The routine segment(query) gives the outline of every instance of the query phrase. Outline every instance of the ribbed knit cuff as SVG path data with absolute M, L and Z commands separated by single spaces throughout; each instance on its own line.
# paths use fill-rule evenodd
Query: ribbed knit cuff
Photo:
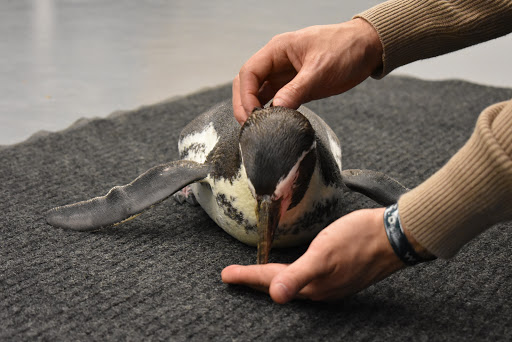
M 451 258 L 466 243 L 481 232 L 498 222 L 512 220 L 512 100 L 491 106 L 480 115 L 474 132 L 469 140 L 450 160 L 444 167 L 423 183 L 399 199 L 402 226 L 424 247 L 439 258 Z
M 383 46 L 383 69 L 376 72 L 373 77 L 382 78 L 396 68 L 415 61 L 440 55 L 504 35 L 512 31 L 512 1 L 496 0 L 468 0 L 462 1 L 430 0 L 426 1 L 396 0 L 390 0 L 357 15 L 353 18 L 362 18 L 369 22 L 377 31 Z

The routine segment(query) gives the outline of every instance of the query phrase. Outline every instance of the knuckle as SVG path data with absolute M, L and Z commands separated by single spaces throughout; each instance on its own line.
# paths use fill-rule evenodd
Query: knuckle
M 235 80 L 239 80 L 247 73 L 248 67 L 247 63 L 243 65 L 240 70 L 238 75 L 235 78 Z
M 336 266 L 338 254 L 337 249 L 332 247 L 329 242 L 332 238 L 330 233 L 322 231 L 318 235 L 308 248 L 308 253 L 310 253 L 319 261 L 318 264 L 321 265 L 321 276 L 326 276 L 334 273 Z
M 260 83 L 260 81 L 257 75 L 254 71 L 254 65 L 249 62 L 245 64 L 244 64 L 240 70 L 239 73 L 235 79 L 235 81 L 239 83 L 243 81 L 245 82 L 248 80 L 252 80 L 254 76 Z
M 304 86 L 301 84 L 294 82 L 288 84 L 288 89 L 289 93 L 295 97 L 297 97 L 303 95 L 304 91 Z
M 320 250 L 324 250 L 325 248 L 325 244 L 332 238 L 331 233 L 328 229 L 324 229 L 320 231 L 312 242 L 311 247 L 319 248 Z
M 308 101 L 309 97 L 307 90 L 303 84 L 298 84 L 298 82 L 291 82 L 287 84 L 279 94 L 279 98 L 283 99 L 287 104 L 289 106 L 298 107 L 300 104 Z
M 325 245 L 324 241 L 319 239 L 320 238 L 319 234 L 311 243 L 309 247 L 307 252 L 312 254 L 318 259 L 324 259 L 325 257 Z
M 293 42 L 296 41 L 297 37 L 297 31 L 293 32 L 287 32 L 283 33 L 273 36 L 267 45 L 268 45 L 274 48 L 282 49 L 286 49 L 287 46 L 293 45 Z
M 282 34 L 278 34 L 272 37 L 269 43 L 272 44 L 278 44 L 283 41 L 286 37 L 287 33 L 280 33 Z

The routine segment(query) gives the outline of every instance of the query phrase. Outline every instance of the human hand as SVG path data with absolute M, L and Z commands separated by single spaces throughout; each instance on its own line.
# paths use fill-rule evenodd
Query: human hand
M 275 302 L 283 304 L 295 298 L 305 298 L 315 300 L 334 300 L 353 294 L 379 281 L 405 266 L 401 260 L 396 256 L 388 240 L 384 227 L 383 216 L 385 208 L 359 210 L 342 217 L 320 232 L 312 242 L 305 254 L 290 265 L 278 264 L 251 265 L 247 266 L 233 265 L 226 267 L 221 274 L 223 282 L 233 284 L 239 284 L 249 286 L 258 290 L 268 292 Z
M 364 80 L 382 65 L 382 46 L 378 35 L 374 28 L 366 21 L 358 18 L 339 24 L 309 27 L 295 32 L 284 33 L 275 37 L 245 63 L 233 82 L 233 106 L 236 119 L 241 123 L 245 121 L 255 107 L 259 107 L 273 98 L 274 106 L 283 106 L 296 109 L 303 103 L 341 93 L 350 89 Z

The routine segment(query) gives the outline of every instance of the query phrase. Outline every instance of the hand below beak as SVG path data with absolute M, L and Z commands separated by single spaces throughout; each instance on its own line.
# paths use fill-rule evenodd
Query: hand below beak
M 270 196 L 263 196 L 262 198 L 257 200 L 256 214 L 258 223 L 257 226 L 259 238 L 257 246 L 257 264 L 263 264 L 267 263 L 274 236 L 275 231 L 279 223 L 280 217 L 280 208 L 281 200 L 272 200 Z

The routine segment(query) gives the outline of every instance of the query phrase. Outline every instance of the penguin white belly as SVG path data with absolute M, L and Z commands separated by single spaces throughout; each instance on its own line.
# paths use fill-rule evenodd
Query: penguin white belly
M 249 189 L 245 170 L 243 164 L 238 173 L 232 181 L 226 180 L 216 180 L 210 175 L 202 181 L 189 185 L 197 201 L 209 216 L 224 230 L 229 234 L 244 243 L 256 246 L 258 239 L 256 224 L 256 213 L 255 215 L 256 202 Z M 210 124 L 201 131 L 185 136 L 179 141 L 178 146 L 181 158 L 194 161 L 200 163 L 204 163 L 208 155 L 219 141 L 218 135 L 214 128 L 213 124 Z
M 211 176 L 202 181 L 191 185 L 192 190 L 198 202 L 208 215 L 226 232 L 240 241 L 247 244 L 256 246 L 258 240 L 256 215 L 255 211 L 257 203 L 249 189 L 243 165 L 241 171 L 232 181 L 226 180 L 215 180 Z

